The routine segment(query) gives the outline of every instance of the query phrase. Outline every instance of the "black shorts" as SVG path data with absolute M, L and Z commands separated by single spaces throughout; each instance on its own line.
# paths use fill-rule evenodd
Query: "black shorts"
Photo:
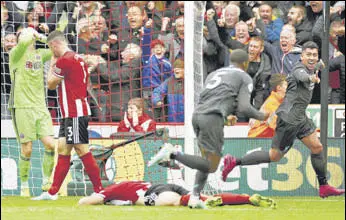
M 83 117 L 65 118 L 61 120 L 59 132 L 59 137 L 66 137 L 66 143 L 69 144 L 87 144 L 89 143 L 88 130 L 87 131 L 89 118 L 86 116 L 81 116 Z
M 222 157 L 222 150 L 224 142 L 224 120 L 222 116 L 217 114 L 195 114 L 194 112 L 192 120 L 193 127 L 198 141 L 198 146 L 202 152 L 204 150 L 210 152 L 218 155 Z
M 296 138 L 301 139 L 308 136 L 313 133 L 316 129 L 316 127 L 311 119 L 307 118 L 301 123 L 297 125 L 290 124 L 286 122 L 279 117 L 277 119 L 277 126 L 275 132 L 275 134 L 272 140 L 272 148 L 278 149 L 282 152 L 286 153 L 290 148 L 293 144 L 293 143 Z

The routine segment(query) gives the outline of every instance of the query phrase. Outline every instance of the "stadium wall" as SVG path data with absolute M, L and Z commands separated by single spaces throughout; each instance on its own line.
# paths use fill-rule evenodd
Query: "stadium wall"
M 226 183 L 218 182 L 213 187 L 223 191 L 231 191 L 235 193 L 260 193 L 264 195 L 310 196 L 317 194 L 317 184 L 311 164 L 309 151 L 300 141 L 296 141 L 293 147 L 280 163 L 266 164 L 237 168 L 230 174 Z M 145 139 L 125 146 L 126 152 L 121 148 L 116 149 L 107 161 L 103 175 L 112 181 L 133 180 L 144 180 L 153 182 L 173 182 L 188 188 L 184 180 L 184 169 L 176 170 L 169 169 L 154 165 L 149 171 L 145 164 L 164 142 L 152 139 Z M 345 187 L 344 175 L 345 165 L 345 111 L 344 106 L 338 105 L 329 106 L 328 119 L 328 136 L 328 167 L 330 184 L 336 187 Z M 20 181 L 18 177 L 18 171 L 19 146 L 14 136 L 11 121 L 3 120 L 1 124 L 1 182 L 1 189 L 2 195 L 20 195 Z M 229 153 L 238 157 L 255 150 L 263 149 L 268 150 L 271 145 L 271 139 L 253 139 L 245 138 L 247 133 L 248 125 L 240 125 L 225 128 L 225 138 L 224 153 Z M 63 195 L 84 195 L 92 192 L 91 183 L 81 174 L 81 170 L 75 166 L 68 175 L 60 192 Z M 43 150 L 43 146 L 36 141 L 33 148 L 32 166 L 29 183 L 33 195 L 40 195 L 42 177 L 41 171 L 42 158 L 40 154 Z M 102 138 L 91 140 L 91 144 L 107 146 L 119 140 L 110 140 L 109 136 L 116 131 L 117 127 L 113 125 L 94 125 L 89 126 L 90 130 L 100 134 Z M 184 125 L 164 125 L 169 129 L 172 143 L 184 146 Z M 311 105 L 307 113 L 318 126 L 320 117 L 319 106 Z M 221 175 L 220 168 L 213 175 Z M 103 181 L 104 185 L 110 182 Z M 58 132 L 58 126 L 54 127 Z M 216 179 L 221 179 L 216 177 L 210 177 Z M 137 163 L 132 165 L 128 163 Z
M 317 191 L 316 187 L 317 183 L 310 160 L 310 152 L 300 141 L 296 141 L 292 149 L 286 154 L 284 159 L 277 163 L 238 167 L 229 175 L 227 182 L 224 183 L 220 181 L 211 186 L 227 192 L 252 194 L 257 193 L 264 195 L 293 196 L 309 196 L 316 195 Z M 184 169 L 177 170 L 169 169 L 156 165 L 150 168 L 147 167 L 145 161 L 149 160 L 164 142 L 160 141 L 145 139 L 125 146 L 126 150 L 120 148 L 116 149 L 108 159 L 105 168 L 106 175 L 111 181 L 134 180 L 142 180 L 154 182 L 166 182 L 173 179 L 178 181 L 169 181 L 187 187 L 183 179 Z M 1 191 L 3 195 L 20 195 L 20 181 L 18 177 L 18 165 L 19 151 L 17 147 L 17 143 L 15 139 L 9 139 L 10 145 L 1 145 L 1 176 L 2 186 Z M 328 162 L 329 180 L 330 184 L 336 187 L 345 187 L 344 175 L 345 165 L 345 138 L 328 138 Z M 229 138 L 225 140 L 224 153 L 229 153 L 238 157 L 250 152 L 261 149 L 269 150 L 271 143 L 270 139 Z M 83 195 L 92 193 L 92 185 L 78 169 L 71 166 L 70 172 L 60 193 L 63 195 Z M 42 162 L 41 157 L 33 157 L 30 175 L 29 185 L 34 195 L 39 195 L 42 178 L 40 169 Z M 95 140 L 91 140 L 91 144 L 100 144 L 107 145 L 115 142 L 114 140 L 106 139 L 99 139 Z M 38 142 L 34 142 L 34 148 L 33 155 L 38 154 L 42 147 Z M 221 164 L 217 171 L 211 175 L 221 176 Z M 183 145 L 183 139 L 175 139 L 175 143 Z M 107 181 L 103 181 L 104 185 L 110 184 Z M 209 178 L 220 179 L 212 176 Z

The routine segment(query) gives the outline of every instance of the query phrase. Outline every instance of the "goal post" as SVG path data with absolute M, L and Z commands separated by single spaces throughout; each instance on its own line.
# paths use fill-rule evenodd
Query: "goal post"
M 185 112 L 184 125 L 185 129 L 184 146 L 185 146 L 184 150 L 186 154 L 194 155 L 199 153 L 192 125 L 192 117 L 194 109 L 198 101 L 200 92 L 203 87 L 203 43 L 203 26 L 206 1 L 193 1 L 191 2 L 185 2 L 185 10 L 184 8 L 185 18 L 194 18 L 192 19 L 185 19 L 185 36 L 194 36 L 186 39 L 184 43 L 185 55 L 185 89 L 184 98 Z M 195 171 L 185 166 L 185 181 L 191 190 L 194 183 Z

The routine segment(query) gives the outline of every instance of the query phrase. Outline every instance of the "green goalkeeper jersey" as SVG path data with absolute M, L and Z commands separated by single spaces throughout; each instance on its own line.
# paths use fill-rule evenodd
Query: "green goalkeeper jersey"
M 28 47 L 33 44 L 35 40 L 32 32 L 27 31 L 20 39 L 16 47 L 11 50 L 9 56 L 9 61 L 11 81 L 12 85 L 11 90 L 11 94 L 9 102 L 9 108 L 46 108 L 44 80 L 44 63 L 50 59 L 52 55 L 51 49 L 32 49 Z

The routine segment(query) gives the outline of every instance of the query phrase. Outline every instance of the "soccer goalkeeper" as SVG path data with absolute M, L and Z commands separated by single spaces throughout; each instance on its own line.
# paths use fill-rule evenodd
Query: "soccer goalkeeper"
M 32 150 L 32 141 L 39 139 L 43 142 L 45 149 L 43 160 L 43 176 L 42 191 L 48 190 L 49 184 L 49 180 L 54 164 L 54 141 L 53 136 L 54 132 L 51 117 L 46 105 L 45 97 L 44 78 L 44 63 L 50 59 L 53 53 L 48 49 L 35 49 L 35 40 L 45 41 L 45 36 L 40 34 L 32 28 L 24 28 L 19 37 L 17 46 L 12 49 L 9 55 L 9 59 L 10 73 L 12 85 L 9 106 L 12 116 L 13 125 L 18 141 L 21 145 L 21 149 L 19 163 L 19 171 L 21 183 L 21 196 L 30 196 L 28 181 L 30 166 L 30 161 Z

